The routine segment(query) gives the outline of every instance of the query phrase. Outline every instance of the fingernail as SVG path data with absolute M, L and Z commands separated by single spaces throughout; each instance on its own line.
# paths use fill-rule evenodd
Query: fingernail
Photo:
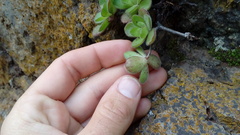
M 118 86 L 118 89 L 121 94 L 129 98 L 135 98 L 137 96 L 141 89 L 140 85 L 137 80 L 133 79 L 135 78 L 127 77 L 125 77 L 121 79 Z

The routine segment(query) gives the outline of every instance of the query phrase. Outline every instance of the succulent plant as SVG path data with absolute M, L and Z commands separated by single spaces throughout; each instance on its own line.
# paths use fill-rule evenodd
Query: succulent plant
M 139 80 L 140 83 L 145 83 L 148 78 L 149 74 L 149 70 L 148 66 L 150 66 L 154 69 L 156 69 L 160 68 L 161 64 L 160 58 L 155 55 L 151 54 L 150 55 L 146 55 L 144 51 L 141 47 L 139 47 L 135 49 L 138 52 L 133 51 L 129 51 L 124 53 L 124 56 L 126 60 L 125 66 L 128 72 L 134 74 L 140 73 Z
M 126 61 L 125 66 L 128 72 L 134 74 L 140 74 L 139 79 L 140 83 L 144 83 L 148 79 L 149 73 L 149 65 L 154 69 L 158 69 L 161 65 L 160 59 L 156 56 L 152 54 L 146 55 L 144 51 L 141 46 L 145 41 L 147 45 L 151 45 L 155 41 L 156 37 L 156 28 L 152 28 L 152 20 L 147 10 L 151 8 L 152 0 L 99 0 L 99 4 L 101 9 L 101 11 L 95 15 L 94 21 L 97 25 L 93 30 L 93 36 L 97 36 L 104 32 L 109 25 L 111 20 L 113 19 L 113 15 L 116 13 L 117 9 L 125 10 L 121 18 L 122 23 L 127 23 L 124 29 L 125 33 L 128 37 L 132 37 L 137 38 L 132 41 L 132 47 L 136 49 L 136 51 L 129 51 L 124 54 Z
M 131 17 L 136 14 L 137 14 L 139 9 L 143 9 L 147 10 L 151 7 L 152 1 L 153 0 L 99 0 L 99 3 L 101 10 L 99 13 L 97 13 L 94 19 L 94 22 L 98 25 L 95 27 L 94 28 L 92 33 L 94 37 L 99 35 L 106 30 L 106 29 L 110 23 L 114 14 L 116 13 L 117 9 L 125 10 L 124 14 L 122 15 L 121 19 L 123 23 L 127 23 L 127 22 L 131 21 Z
M 152 21 L 151 17 L 148 12 L 147 10 L 143 9 L 139 9 L 138 14 L 139 15 L 133 15 L 130 22 L 127 23 L 124 29 L 125 33 L 128 37 L 132 37 L 136 38 L 132 43 L 132 47 L 136 48 L 143 44 L 146 39 L 146 45 L 150 45 L 155 41 L 156 37 L 156 28 L 152 28 Z
M 113 4 L 113 1 L 111 0 L 99 0 L 99 4 L 101 9 L 101 12 L 97 13 L 94 19 L 94 21 L 97 25 L 98 24 L 95 28 L 94 26 L 93 32 L 93 36 L 96 36 L 102 33 L 107 28 L 110 23 L 111 19 L 112 21 L 112 16 L 116 13 L 117 9 L 116 8 Z
M 156 31 L 159 29 L 178 35 L 182 36 L 190 40 L 195 40 L 199 39 L 188 32 L 182 33 L 163 26 L 158 22 L 158 26 L 152 29 L 152 21 L 151 17 L 148 12 L 152 4 L 152 0 L 99 0 L 99 4 L 101 9 L 101 11 L 95 15 L 94 22 L 98 25 L 92 30 L 93 37 L 97 36 L 104 32 L 109 25 L 112 20 L 114 15 L 117 11 L 117 9 L 124 10 L 124 12 L 121 17 L 121 21 L 126 24 L 124 28 L 124 31 L 127 36 L 135 38 L 132 43 L 132 47 L 136 49 L 136 51 L 129 51 L 124 54 L 126 61 L 125 66 L 128 72 L 135 74 L 140 73 L 139 82 L 143 83 L 147 80 L 149 73 L 149 66 L 154 69 L 158 69 L 161 65 L 161 61 L 157 56 L 150 53 L 146 55 L 141 46 L 145 42 L 146 45 L 149 46 L 155 41 L 156 37 Z
M 131 21 L 131 17 L 136 14 L 137 14 L 139 9 L 142 9 L 149 10 L 152 4 L 152 0 L 113 0 L 113 3 L 116 8 L 120 9 L 125 10 L 124 14 L 122 15 L 121 19 L 123 23 L 127 23 L 127 22 Z

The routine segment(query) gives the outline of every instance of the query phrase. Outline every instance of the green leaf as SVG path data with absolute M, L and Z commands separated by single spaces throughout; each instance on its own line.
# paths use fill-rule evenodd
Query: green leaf
M 133 6 L 129 8 L 124 12 L 130 15 L 131 16 L 137 13 L 138 11 L 139 6 L 137 5 L 133 5 Z
M 141 16 L 137 15 L 133 15 L 132 18 L 132 22 L 136 25 L 138 25 L 139 22 L 145 23 L 145 21 Z
M 110 17 L 112 14 L 109 12 L 109 0 L 107 0 L 108 2 L 104 3 L 103 7 L 101 11 L 101 15 L 104 17 Z
M 129 5 L 125 3 L 121 0 L 113 0 L 113 3 L 116 8 L 124 10 L 122 9 L 126 9 L 130 7 Z
M 144 22 L 143 22 L 137 22 L 137 26 L 142 28 L 147 26 L 146 25 Z
M 141 0 L 128 0 L 132 2 L 130 3 L 133 5 L 139 5 L 139 4 Z
M 144 14 L 146 15 L 143 15 L 144 20 L 147 27 L 149 31 L 152 29 L 152 20 L 150 15 Z
M 104 4 L 108 1 L 105 0 L 99 0 L 99 4 L 102 10 Z
M 148 10 L 149 10 L 152 4 L 152 0 L 141 0 L 143 1 L 139 4 L 140 8 L 142 8 Z
M 124 53 L 124 57 L 125 59 L 129 59 L 130 57 L 137 56 L 141 57 L 141 55 L 136 52 L 132 51 L 128 51 Z
M 110 24 L 108 20 L 106 20 L 101 24 L 100 25 L 99 31 L 101 32 L 105 30 L 108 26 Z
M 106 21 L 107 17 L 103 17 L 101 16 L 101 12 L 97 13 L 94 19 L 94 22 L 97 24 L 102 23 L 105 19 Z
M 131 32 L 132 29 L 138 29 L 138 27 L 137 27 L 131 22 L 129 23 L 127 23 L 124 28 L 124 30 L 125 34 L 129 37 L 134 37 Z
M 136 48 L 136 50 L 141 56 L 146 57 L 146 54 L 141 46 L 140 46 Z
M 146 45 L 148 46 L 152 44 L 152 42 L 153 44 L 155 40 L 157 35 L 156 30 L 156 28 L 153 28 L 148 34 L 148 36 L 146 40 Z
M 140 74 L 139 78 L 139 82 L 143 84 L 144 83 L 147 81 L 149 75 L 149 71 L 148 66 L 147 66 L 143 67 L 143 68 Z
M 142 29 L 138 27 L 135 27 L 130 30 L 130 35 L 131 33 L 132 37 L 140 37 L 140 33 L 142 32 Z
M 115 6 L 114 5 L 112 0 L 110 0 L 108 4 L 110 5 L 108 5 L 109 11 L 112 15 L 116 13 L 117 10 Z
M 130 0 L 122 0 L 122 2 L 130 7 L 133 6 L 132 1 Z
M 147 62 L 146 58 L 137 56 L 134 56 L 130 57 L 130 58 L 126 60 L 125 65 L 126 68 L 129 73 L 135 74 L 141 72 L 143 68 L 147 66 Z
M 146 39 L 140 38 L 136 38 L 132 43 L 132 47 L 135 48 L 140 47 L 138 46 L 142 45 L 145 40 Z
M 149 32 L 147 27 L 145 27 L 141 28 L 141 30 L 140 37 L 144 39 L 146 38 Z
M 159 69 L 161 66 L 161 62 L 160 58 L 155 55 L 151 54 L 149 55 L 151 56 L 149 56 L 147 61 L 150 66 L 154 69 Z

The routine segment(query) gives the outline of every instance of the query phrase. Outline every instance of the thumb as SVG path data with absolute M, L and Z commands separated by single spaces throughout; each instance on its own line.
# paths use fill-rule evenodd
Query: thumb
M 108 135 L 120 135 L 124 134 L 129 127 L 132 122 L 139 102 L 141 95 L 141 87 L 138 81 L 134 78 L 130 76 L 123 76 L 114 83 L 105 94 L 102 98 L 97 107 L 91 119 L 87 125 L 81 132 L 80 134 L 92 134 L 103 135 L 101 134 Z

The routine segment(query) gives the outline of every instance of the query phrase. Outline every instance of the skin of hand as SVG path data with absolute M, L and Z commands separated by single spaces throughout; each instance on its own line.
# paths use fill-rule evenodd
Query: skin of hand
M 123 56 L 124 52 L 131 50 L 131 42 L 126 40 L 113 40 L 98 43 L 71 51 L 58 58 L 48 67 L 18 100 L 2 124 L 1 135 L 43 135 L 64 135 L 68 134 L 73 135 L 83 135 L 87 134 L 106 135 L 119 135 L 124 134 L 134 120 L 138 119 L 147 114 L 151 106 L 150 101 L 145 96 L 162 86 L 167 78 L 167 73 L 163 68 L 151 71 L 147 83 L 140 85 L 135 77 L 128 74 L 124 66 L 125 60 Z M 79 79 L 87 77 L 91 75 L 87 80 L 79 84 Z

